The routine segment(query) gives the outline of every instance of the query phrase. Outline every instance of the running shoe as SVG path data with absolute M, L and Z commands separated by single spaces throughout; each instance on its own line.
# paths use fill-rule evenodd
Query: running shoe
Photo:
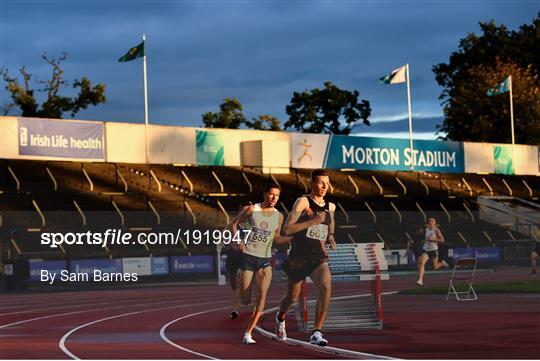
M 247 344 L 248 345 L 252 344 L 256 344 L 256 341 L 252 338 L 251 334 L 245 333 L 243 339 L 243 344 Z
M 238 313 L 237 309 L 233 309 L 230 314 L 230 319 L 234 319 L 238 318 Z
M 421 286 L 423 286 L 423 280 L 420 279 L 416 281 L 416 285 L 417 284 Z
M 443 260 L 442 260 L 441 264 L 442 263 L 444 268 L 449 268 L 449 263 L 448 265 L 447 261 Z
M 309 343 L 312 344 L 322 346 L 326 346 L 328 345 L 328 341 L 327 340 L 323 338 L 323 334 L 319 331 L 316 331 L 311 335 Z
M 278 318 L 278 316 L 279 312 L 277 312 L 275 317 L 276 325 L 276 335 L 279 339 L 284 340 L 286 340 L 287 336 L 286 331 L 286 327 L 285 320 L 281 321 Z

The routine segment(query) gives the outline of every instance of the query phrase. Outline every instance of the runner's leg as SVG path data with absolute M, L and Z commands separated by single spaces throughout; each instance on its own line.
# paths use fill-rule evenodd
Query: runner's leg
M 255 278 L 257 286 L 257 297 L 256 301 L 254 305 L 253 311 L 246 329 L 246 333 L 251 334 L 258 321 L 261 314 L 265 307 L 265 303 L 268 289 L 270 285 L 272 277 L 272 270 L 271 266 L 269 266 L 259 270 L 255 273 Z
M 318 298 L 316 304 L 316 311 L 315 318 L 314 329 L 318 330 L 322 330 L 323 324 L 326 319 L 331 300 L 331 292 L 332 288 L 331 283 L 331 274 L 327 261 L 318 266 L 316 270 L 312 272 L 310 276 L 313 281 L 318 288 L 319 292 Z

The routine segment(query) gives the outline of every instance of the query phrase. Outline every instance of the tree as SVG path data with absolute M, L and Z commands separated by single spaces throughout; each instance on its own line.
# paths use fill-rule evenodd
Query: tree
M 259 116 L 256 118 L 252 118 L 252 120 L 246 120 L 245 123 L 247 127 L 252 129 L 261 130 L 282 131 L 280 121 L 278 118 L 268 115 L 264 114 Z
M 63 71 L 60 64 L 67 58 L 67 53 L 64 52 L 59 58 L 49 58 L 46 52 L 42 57 L 48 64 L 52 66 L 52 75 L 50 80 L 36 80 L 37 84 L 42 84 L 44 87 L 36 91 L 47 93 L 47 98 L 39 108 L 35 95 L 35 91 L 31 86 L 32 74 L 27 71 L 25 66 L 19 69 L 23 80 L 23 85 L 19 83 L 18 79 L 10 77 L 9 73 L 7 68 L 2 68 L 2 74 L 3 78 L 6 83 L 6 88 L 11 94 L 13 102 L 3 107 L 6 114 L 12 109 L 19 108 L 22 116 L 29 117 L 54 118 L 61 118 L 64 112 L 70 112 L 72 117 L 82 109 L 86 109 L 90 105 L 97 105 L 106 101 L 105 94 L 105 84 L 101 83 L 93 87 L 89 79 L 83 76 L 80 80 L 75 79 L 72 86 L 75 89 L 79 88 L 79 94 L 73 98 L 60 95 L 62 87 L 69 86 L 69 83 L 63 79 Z
M 512 75 L 514 121 L 516 143 L 538 145 L 540 138 L 540 84 L 537 76 L 532 70 L 532 66 L 524 68 L 512 62 L 503 62 L 499 60 L 493 65 L 478 65 L 467 70 L 469 82 L 459 82 L 456 87 L 456 94 L 449 100 L 449 105 L 445 111 L 446 119 L 439 129 L 447 134 L 448 139 L 458 139 L 462 141 L 475 141 L 505 143 L 511 143 L 511 134 L 509 93 L 492 96 L 487 96 L 486 91 L 490 88 L 494 88 L 498 82 L 504 80 L 508 75 Z M 463 105 L 467 106 L 468 118 L 461 115 Z M 452 118 L 452 122 L 447 121 Z
M 317 88 L 299 93 L 294 91 L 290 104 L 286 106 L 286 111 L 289 116 L 289 120 L 285 124 L 285 128 L 292 128 L 304 132 L 314 133 L 349 134 L 351 130 L 360 119 L 364 125 L 370 125 L 368 118 L 371 114 L 371 109 L 369 101 L 365 100 L 358 101 L 359 92 L 355 90 L 353 91 L 342 90 L 330 82 L 325 82 L 322 90 Z M 346 126 L 341 126 L 344 121 Z
M 216 113 L 210 112 L 203 114 L 203 122 L 205 127 L 210 128 L 227 128 L 238 129 L 242 123 L 243 123 L 247 120 L 243 114 L 243 106 L 237 98 L 226 98 L 220 106 L 220 111 Z
M 511 142 L 508 93 L 490 98 L 486 94 L 487 89 L 495 87 L 498 81 L 504 80 L 508 75 L 512 75 L 516 142 L 524 144 L 540 144 L 540 109 L 538 105 L 538 91 L 540 84 L 538 77 L 540 66 L 540 12 L 530 25 L 522 25 L 518 31 L 509 31 L 504 25 L 498 26 L 492 21 L 480 24 L 482 35 L 470 34 L 460 41 L 459 49 L 451 54 L 448 63 L 441 63 L 433 67 L 437 82 L 442 86 L 443 90 L 439 98 L 442 102 L 445 118 L 443 124 L 438 126 L 439 131 L 446 133 L 439 137 L 446 140 L 466 141 Z

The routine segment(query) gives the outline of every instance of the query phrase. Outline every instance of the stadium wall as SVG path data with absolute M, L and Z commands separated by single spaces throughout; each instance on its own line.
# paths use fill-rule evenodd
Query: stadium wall
M 172 126 L 151 125 L 146 128 L 144 124 L 8 117 L 0 117 L 0 157 L 8 159 L 28 159 L 98 161 L 126 163 L 144 163 L 240 166 L 244 165 L 257 166 L 274 173 L 288 172 L 288 168 L 346 168 L 395 171 L 410 169 L 411 156 L 408 150 L 408 139 L 397 139 L 250 130 L 216 129 Z M 463 173 L 490 173 L 511 174 L 512 170 L 521 175 L 540 175 L 540 146 L 516 145 L 512 164 L 512 145 L 504 144 L 415 140 L 414 145 L 416 159 L 415 170 Z M 259 141 L 260 157 L 242 157 L 242 143 L 253 148 L 253 141 Z

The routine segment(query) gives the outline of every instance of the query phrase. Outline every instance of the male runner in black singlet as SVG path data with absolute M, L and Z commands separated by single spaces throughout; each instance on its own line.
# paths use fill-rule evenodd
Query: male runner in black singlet
M 331 275 L 328 263 L 328 256 L 326 250 L 326 242 L 330 243 L 331 249 L 335 249 L 334 230 L 334 217 L 335 205 L 323 200 L 330 185 L 328 172 L 322 169 L 313 170 L 311 177 L 311 194 L 297 199 L 290 214 L 284 224 L 284 234 L 293 235 L 292 247 L 288 257 L 283 267 L 288 276 L 287 293 L 281 301 L 280 308 L 276 316 L 276 335 L 282 339 L 286 339 L 285 318 L 288 310 L 299 298 L 302 283 L 308 275 L 319 289 L 316 307 L 314 330 L 310 338 L 310 343 L 322 346 L 326 346 L 329 342 L 323 338 L 322 329 L 329 308 L 331 296 Z

